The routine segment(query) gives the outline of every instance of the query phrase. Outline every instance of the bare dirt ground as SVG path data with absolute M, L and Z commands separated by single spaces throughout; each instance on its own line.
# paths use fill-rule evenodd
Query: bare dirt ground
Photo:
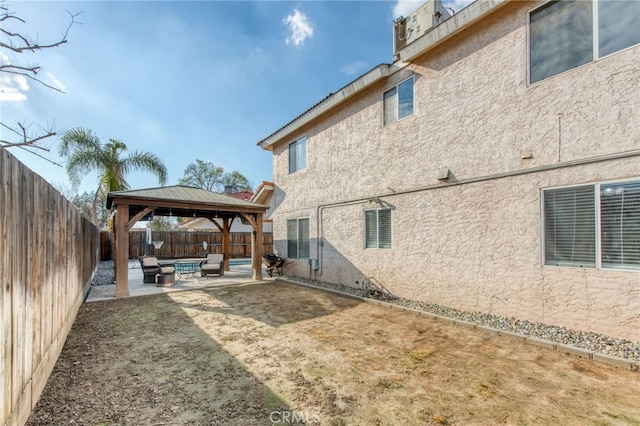
M 269 283 L 183 292 L 84 304 L 43 394 L 29 420 L 29 425 L 52 424 L 109 425 L 114 424 L 195 425 L 261 425 L 298 423 L 332 425 L 517 424 L 640 424 L 640 374 L 477 330 L 473 330 L 323 292 L 287 284 Z

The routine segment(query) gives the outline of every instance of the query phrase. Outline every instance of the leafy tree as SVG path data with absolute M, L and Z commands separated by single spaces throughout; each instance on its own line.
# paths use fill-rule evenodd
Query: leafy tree
M 0 47 L 16 57 L 24 53 L 35 53 L 40 51 L 57 47 L 67 43 L 67 38 L 70 28 L 76 23 L 75 19 L 80 13 L 70 14 L 70 21 L 61 38 L 56 41 L 42 43 L 34 40 L 23 30 L 22 25 L 26 24 L 26 20 L 11 12 L 9 7 L 2 1 L 0 5 Z M 42 141 L 57 134 L 51 127 L 34 133 L 30 131 L 29 126 L 17 121 L 14 125 L 0 120 L 0 125 L 11 137 L 0 137 L 0 145 L 6 148 L 19 147 L 44 158 L 31 148 L 35 148 L 45 151 L 49 151 L 48 147 L 42 146 Z M 26 65 L 19 63 L 10 63 L 7 56 L 1 55 L 0 60 L 0 75 L 10 78 L 19 78 L 36 82 L 52 90 L 64 93 L 61 89 L 48 83 L 39 77 L 39 73 L 42 69 L 39 65 Z
M 176 218 L 160 216 L 154 216 L 153 220 L 149 221 L 147 226 L 153 231 L 175 231 L 179 229 L 178 224 L 177 226 Z
M 184 171 L 184 176 L 177 182 L 180 184 L 204 189 L 215 192 L 224 192 L 225 186 L 231 186 L 235 188 L 239 191 L 244 190 L 251 190 L 252 188 L 250 183 L 244 175 L 237 171 L 225 173 L 223 168 L 215 165 L 212 161 L 205 161 L 197 159 L 194 163 L 190 163 Z
M 52 185 L 63 195 L 85 216 L 90 220 L 92 220 L 93 214 L 93 206 L 94 194 L 85 191 L 81 194 L 69 185 L 61 183 L 52 182 Z M 101 229 L 106 229 L 107 227 L 110 216 L 110 212 L 106 209 L 106 197 L 102 195 L 98 196 L 97 209 L 97 221 L 96 225 Z
M 62 137 L 59 149 L 60 156 L 68 158 L 66 170 L 73 185 L 78 185 L 82 177 L 91 172 L 98 172 L 99 185 L 94 197 L 92 219 L 97 225 L 97 202 L 100 195 L 105 196 L 109 192 L 126 190 L 130 188 L 126 180 L 126 175 L 132 171 L 149 171 L 157 176 L 160 184 L 164 185 L 167 180 L 167 170 L 162 161 L 155 154 L 136 151 L 125 157 L 121 155 L 127 151 L 127 146 L 121 141 L 112 138 L 104 145 L 91 130 L 77 128 L 66 132 Z
M 199 159 L 194 163 L 190 163 L 185 170 L 183 178 L 179 179 L 178 183 L 181 185 L 185 185 L 205 189 L 211 191 L 216 191 L 221 186 L 224 173 L 224 171 L 222 167 L 215 166 L 213 162 L 200 160 Z
M 81 194 L 77 194 L 70 199 L 70 200 L 85 216 L 91 220 L 93 220 L 94 202 L 95 195 L 85 191 Z M 100 229 L 106 229 L 110 214 L 106 207 L 106 195 L 100 194 L 95 206 L 96 210 L 96 217 L 97 219 L 95 223 Z
M 223 185 L 232 187 L 236 191 L 252 191 L 252 185 L 244 175 L 237 171 L 233 171 L 233 172 L 225 174 L 223 178 Z

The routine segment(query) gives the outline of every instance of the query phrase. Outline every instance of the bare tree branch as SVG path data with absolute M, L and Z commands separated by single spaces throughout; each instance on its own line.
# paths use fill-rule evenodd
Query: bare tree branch
M 26 147 L 24 146 L 19 146 L 19 148 L 24 150 L 32 154 L 49 162 L 54 165 L 58 166 L 59 167 L 63 167 L 62 164 L 57 163 L 50 159 L 36 152 L 32 151 Z M 35 146 L 30 146 L 30 148 L 33 148 Z M 48 148 L 47 151 L 49 151 Z
M 17 75 L 21 75 L 34 81 L 38 82 L 46 87 L 61 93 L 65 93 L 64 91 L 54 86 L 52 86 L 37 78 L 27 73 L 30 72 L 34 74 L 38 74 L 36 73 L 42 68 L 37 66 L 32 68 L 22 67 L 10 65 L 0 66 L 0 72 L 3 72 Z M 19 69 L 23 69 L 29 72 L 20 72 L 12 70 L 11 68 Z
M 15 147 L 31 145 L 36 148 L 49 152 L 48 148 L 36 145 L 35 144 L 42 140 L 56 135 L 57 133 L 52 130 L 53 129 L 47 130 L 44 134 L 37 136 L 31 136 L 28 132 L 28 128 L 21 123 L 17 121 L 17 126 L 21 129 L 18 130 L 5 124 L 0 122 L 1 126 L 20 137 L 20 141 L 19 142 L 0 139 L 0 143 L 5 147 Z
M 74 19 L 82 13 L 80 12 L 73 14 L 71 12 L 67 11 L 71 18 L 70 22 L 60 40 L 49 44 L 40 44 L 39 42 L 30 40 L 27 35 L 12 32 L 0 27 L 0 33 L 6 35 L 7 43 L 0 41 L 0 47 L 5 48 L 17 53 L 22 53 L 26 51 L 36 52 L 34 51 L 57 47 L 68 42 L 67 38 L 71 27 L 76 23 L 80 24 Z M 16 16 L 8 11 L 8 7 L 4 6 L 0 6 L 0 11 L 1 15 L 0 22 L 10 19 L 16 19 L 22 23 L 26 23 L 26 21 Z
M 75 13 L 68 12 L 70 20 L 60 39 L 54 42 L 44 43 L 31 39 L 28 35 L 15 30 L 6 28 L 8 22 L 13 21 L 25 25 L 26 20 L 12 13 L 5 4 L 0 4 L 0 22 L 2 26 L 0 30 L 0 48 L 8 50 L 16 54 L 28 52 L 35 52 L 60 46 L 66 43 L 70 29 L 75 24 L 82 24 L 75 20 L 80 13 Z M 26 147 L 49 151 L 49 149 L 40 145 L 43 140 L 55 136 L 56 132 L 51 128 L 32 134 L 28 131 L 28 127 L 18 121 L 16 126 L 11 126 L 1 121 L 0 124 L 3 128 L 16 135 L 15 138 L 0 139 L 0 145 L 6 148 L 11 148 L 15 147 L 23 149 L 40 157 L 45 158 Z M 39 83 L 48 88 L 64 94 L 62 89 L 44 81 L 38 75 L 42 68 L 37 65 L 33 66 L 5 63 L 0 65 L 0 73 L 18 75 Z M 48 159 L 53 164 L 60 165 Z

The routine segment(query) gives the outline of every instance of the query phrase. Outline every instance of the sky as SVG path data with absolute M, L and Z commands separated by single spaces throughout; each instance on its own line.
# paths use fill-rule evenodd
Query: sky
M 22 76 L 0 75 L 0 120 L 6 124 L 24 123 L 33 134 L 52 128 L 59 134 L 42 143 L 50 152 L 36 151 L 50 161 L 13 147 L 10 152 L 56 187 L 69 190 L 71 186 L 64 167 L 66 160 L 57 155 L 59 137 L 67 130 L 78 127 L 92 130 L 104 144 L 113 138 L 125 143 L 130 151 L 151 152 L 158 155 L 168 169 L 168 186 L 177 184 L 187 166 L 197 160 L 209 161 L 229 172 L 238 170 L 256 187 L 263 181 L 272 181 L 272 154 L 259 148 L 256 144 L 324 98 L 379 64 L 393 62 L 393 19 L 409 14 L 420 6 L 424 1 L 151 1 L 84 1 L 78 2 L 6 0 L 3 4 L 27 23 L 10 27 L 43 44 L 60 40 L 71 20 L 70 14 L 78 14 L 68 33 L 68 44 L 35 53 L 14 54 L 0 49 L 0 63 L 43 67 L 38 75 L 43 82 L 64 92 L 60 93 Z M 157 178 L 149 172 L 134 172 L 126 176 L 131 189 L 159 187 Z M 87 175 L 76 190 L 94 193 L 98 184 L 96 175 Z M 450 0 L 442 3 L 457 12 L 472 0 Z M 6 129 L 0 128 L 0 139 L 15 139 Z

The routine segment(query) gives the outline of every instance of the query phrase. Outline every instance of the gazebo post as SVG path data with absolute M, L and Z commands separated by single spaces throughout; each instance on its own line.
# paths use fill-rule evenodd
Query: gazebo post
M 228 218 L 222 218 L 223 225 L 222 240 L 222 248 L 224 255 L 224 270 L 229 272 L 229 261 L 231 253 L 230 252 L 230 222 Z
M 115 221 L 116 258 L 115 260 L 116 270 L 116 283 L 115 298 L 129 297 L 128 280 L 128 260 L 129 238 L 129 234 L 127 229 L 127 225 L 129 220 L 129 206 L 125 204 L 117 205 Z
M 263 213 L 257 213 L 256 215 L 255 228 L 252 234 L 252 259 L 253 279 L 260 282 L 263 278 L 262 273 L 263 233 Z

